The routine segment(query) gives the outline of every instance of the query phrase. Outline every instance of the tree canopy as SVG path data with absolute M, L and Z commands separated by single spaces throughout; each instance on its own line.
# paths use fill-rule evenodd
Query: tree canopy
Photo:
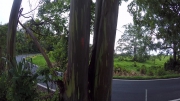
M 156 48 L 166 51 L 168 54 L 171 53 L 173 54 L 174 64 L 174 68 L 179 54 L 179 49 L 180 45 L 178 39 L 179 41 L 179 30 L 180 22 L 179 24 L 180 17 L 179 13 L 180 7 L 180 1 L 178 0 L 133 0 L 128 6 L 128 10 L 133 16 L 135 26 L 136 25 L 142 26 L 147 29 L 146 30 L 150 31 L 150 35 L 153 36 L 153 35 L 156 36 L 157 39 L 160 39 L 164 41 L 162 42 L 158 42 L 158 44 L 156 44 Z

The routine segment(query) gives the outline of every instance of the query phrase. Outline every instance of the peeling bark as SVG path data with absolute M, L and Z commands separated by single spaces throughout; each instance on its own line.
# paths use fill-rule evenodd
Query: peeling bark
M 88 101 L 88 78 L 88 74 L 89 54 L 89 47 L 90 27 L 90 8 L 91 0 L 71 0 L 70 15 L 70 22 L 69 27 L 70 31 L 69 35 L 68 52 L 68 61 L 67 76 L 67 80 L 65 81 L 66 89 L 65 93 L 66 95 L 66 101 Z
M 95 33 L 94 41 L 95 39 L 94 47 L 90 67 L 89 67 L 91 71 L 89 71 L 90 85 L 90 89 L 91 91 L 90 96 L 91 100 L 89 101 L 111 101 L 111 90 L 113 71 L 113 62 L 114 44 L 117 24 L 118 10 L 119 5 L 118 4 L 118 0 L 98 0 L 96 3 L 96 13 L 95 26 L 95 30 L 94 35 Z

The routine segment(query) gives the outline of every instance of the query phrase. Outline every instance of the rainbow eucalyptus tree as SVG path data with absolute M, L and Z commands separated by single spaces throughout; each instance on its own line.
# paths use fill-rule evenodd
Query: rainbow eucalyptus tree
M 68 101 L 111 101 L 111 90 L 113 71 L 113 61 L 114 45 L 117 23 L 118 10 L 119 4 L 119 0 L 96 0 L 95 15 L 94 36 L 94 40 L 91 58 L 89 61 L 89 54 L 88 56 L 89 48 L 90 23 L 90 12 L 91 0 L 71 0 L 70 5 L 70 24 L 69 28 L 70 32 L 69 34 L 68 55 L 68 62 L 67 73 L 65 79 L 65 100 Z

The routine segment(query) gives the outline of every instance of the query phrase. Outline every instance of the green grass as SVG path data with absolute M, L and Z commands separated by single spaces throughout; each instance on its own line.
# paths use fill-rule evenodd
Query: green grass
M 114 75 L 113 78 L 116 79 L 135 79 L 139 80 L 150 79 L 158 79 L 169 78 L 180 77 L 180 74 L 176 73 L 172 71 L 165 71 L 163 67 L 164 67 L 164 63 L 171 57 L 167 56 L 168 57 L 162 57 L 161 60 L 157 59 L 156 59 L 154 64 L 154 61 L 150 59 L 143 63 L 135 62 L 128 60 L 129 59 L 121 61 L 117 58 L 114 59 L 114 70 L 120 68 L 121 72 L 125 72 L 123 73 L 127 75 Z M 35 64 L 41 67 L 47 67 L 47 66 L 46 62 L 42 55 L 36 55 L 32 57 L 31 56 L 33 64 Z M 50 58 L 51 63 L 52 62 L 56 62 L 54 60 Z M 143 73 L 142 75 L 142 71 L 145 71 L 144 75 Z M 136 74 L 134 75 L 132 75 L 132 72 Z M 133 65 L 136 64 L 136 66 Z
M 180 77 L 180 74 L 169 74 L 171 75 L 157 76 L 113 76 L 113 79 L 119 79 L 132 80 L 145 80 L 158 79 L 162 79 L 175 78 Z
M 40 67 L 47 67 L 46 61 L 45 60 L 43 56 L 39 54 L 37 55 L 29 57 L 32 58 L 32 63 L 38 65 Z M 55 62 L 54 61 L 51 57 L 50 60 L 51 62 Z
M 177 73 L 173 71 L 165 71 L 164 67 L 164 63 L 168 61 L 167 60 L 171 57 L 169 56 L 165 56 L 167 57 L 162 56 L 160 60 L 157 58 L 156 57 L 155 62 L 151 59 L 150 59 L 143 63 L 135 62 L 128 60 L 129 59 L 123 60 L 118 58 L 118 57 L 114 59 L 114 70 L 119 70 L 120 72 L 115 74 L 113 78 L 120 79 L 158 79 L 169 78 L 180 77 L 180 74 Z M 136 67 L 135 65 L 136 63 Z
M 124 61 L 120 60 L 118 59 L 120 58 L 115 58 L 114 61 L 114 68 L 116 69 L 120 68 L 125 70 L 130 71 L 138 72 L 142 67 L 146 67 L 147 69 L 151 69 L 152 66 L 161 67 L 161 68 L 164 67 L 164 63 L 168 61 L 167 60 L 171 57 L 167 56 L 166 57 L 162 57 L 161 60 L 157 59 L 155 59 L 155 64 L 154 61 L 152 59 L 145 61 L 147 62 L 142 63 L 138 62 L 134 62 L 130 60 L 126 59 L 128 60 L 122 60 Z
M 145 61 L 147 62 L 141 63 L 137 62 L 133 63 L 135 62 L 128 60 L 124 61 L 126 60 L 122 61 L 118 60 L 118 58 L 115 58 L 114 61 L 114 67 L 117 68 L 119 67 L 124 68 L 128 70 L 132 70 L 137 71 L 137 69 L 142 67 L 144 65 L 146 67 L 156 66 L 160 66 L 163 67 L 165 62 L 169 59 L 169 56 L 165 56 L 167 57 L 162 57 L 161 60 L 157 59 L 155 59 L 155 63 L 154 65 L 154 61 L 150 60 L 152 59 Z M 134 64 L 138 65 L 135 67 Z

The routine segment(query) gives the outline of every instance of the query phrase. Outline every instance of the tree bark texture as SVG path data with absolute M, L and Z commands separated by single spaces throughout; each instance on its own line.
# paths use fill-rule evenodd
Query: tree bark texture
M 117 24 L 118 10 L 119 5 L 118 0 L 97 0 L 96 2 L 95 25 L 93 49 L 92 57 L 91 62 L 89 68 L 89 78 L 90 94 L 89 98 L 92 99 L 89 101 L 111 101 L 111 90 L 113 71 L 113 62 L 114 44 Z
M 18 16 L 20 7 L 22 0 L 14 0 L 11 10 L 9 21 L 8 27 L 7 38 L 7 59 L 9 60 L 8 67 L 9 68 L 10 68 L 10 64 L 14 67 L 16 66 L 15 53 L 15 43 L 16 35 L 16 31 L 18 20 Z
M 173 68 L 171 69 L 176 70 L 177 68 L 176 69 L 177 60 L 177 43 L 175 42 L 173 42 Z
M 65 79 L 65 83 L 66 89 L 65 93 L 66 97 L 65 101 L 88 101 L 88 74 L 89 54 L 89 47 L 90 27 L 90 10 L 91 0 L 71 0 L 70 14 L 70 24 L 69 28 L 70 32 L 69 34 L 68 53 L 68 60 L 67 75 L 67 79 Z

